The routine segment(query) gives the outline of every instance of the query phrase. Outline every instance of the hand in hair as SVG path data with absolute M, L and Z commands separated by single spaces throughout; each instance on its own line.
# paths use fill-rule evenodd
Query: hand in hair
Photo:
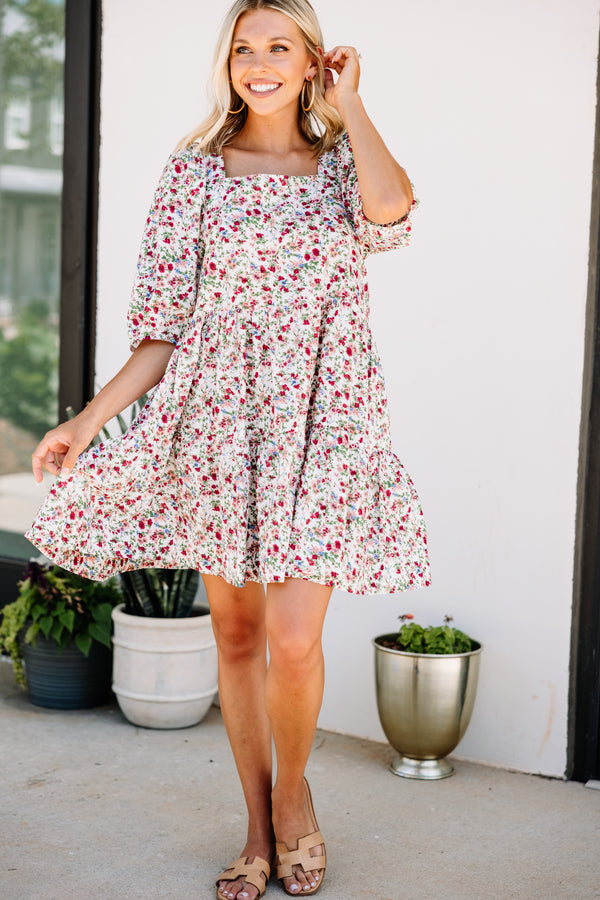
M 346 97 L 357 95 L 360 76 L 359 54 L 354 47 L 342 46 L 337 46 L 323 54 L 323 60 L 325 67 L 325 100 L 341 114 L 341 108 Z M 338 76 L 335 82 L 333 74 L 334 70 Z

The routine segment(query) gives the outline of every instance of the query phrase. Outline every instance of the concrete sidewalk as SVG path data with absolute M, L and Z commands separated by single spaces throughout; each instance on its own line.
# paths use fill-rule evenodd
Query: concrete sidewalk
M 63 712 L 35 708 L 15 685 L 10 663 L 0 661 L 1 789 L 0 896 L 5 900 L 68 900 L 72 898 L 212 900 L 214 878 L 240 851 L 246 838 L 242 796 L 219 710 L 213 707 L 204 722 L 190 729 L 163 732 L 136 728 L 125 721 L 115 703 L 89 711 Z M 442 900 L 530 898 L 600 899 L 600 792 L 576 784 L 523 775 L 458 761 L 453 778 L 425 784 L 396 777 L 386 769 L 394 751 L 385 745 L 319 731 L 308 770 L 321 830 L 326 838 L 329 864 L 323 888 L 318 896 L 326 900 Z M 285 898 L 277 880 L 272 881 L 265 897 Z

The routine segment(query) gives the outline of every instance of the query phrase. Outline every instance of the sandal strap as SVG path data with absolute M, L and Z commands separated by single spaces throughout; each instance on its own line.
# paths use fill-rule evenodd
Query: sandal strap
M 311 857 L 310 850 L 324 844 L 321 832 L 318 830 L 299 839 L 296 850 L 290 850 L 284 842 L 276 842 L 276 851 L 278 859 L 277 870 L 277 879 L 293 877 L 293 866 L 301 866 L 304 872 L 325 870 L 326 866 L 326 857 L 324 853 Z
M 268 861 L 259 857 L 255 857 L 252 863 L 249 862 L 250 857 L 242 857 L 233 862 L 226 870 L 219 875 L 216 881 L 217 885 L 222 881 L 234 881 L 239 878 L 243 878 L 248 883 L 256 887 L 260 892 L 259 897 L 264 893 L 270 876 L 271 867 Z

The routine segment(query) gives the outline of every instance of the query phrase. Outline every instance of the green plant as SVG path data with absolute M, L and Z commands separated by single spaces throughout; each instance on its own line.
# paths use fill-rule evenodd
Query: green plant
M 122 598 L 115 578 L 105 582 L 92 581 L 53 565 L 49 566 L 31 561 L 23 578 L 19 583 L 18 599 L 2 608 L 2 621 L 0 625 L 0 648 L 10 654 L 18 683 L 22 686 L 27 687 L 22 658 L 22 643 L 35 643 L 39 633 L 52 640 L 62 649 L 73 641 L 86 657 L 89 653 L 94 640 L 111 648 L 112 609 Z
M 0 328 L 0 407 L 4 419 L 40 438 L 46 431 L 54 426 L 56 420 L 57 400 L 58 335 L 49 304 L 44 301 L 32 301 L 16 315 L 15 325 L 16 333 L 9 338 Z
M 200 577 L 198 572 L 192 569 L 167 569 L 147 568 L 121 573 L 120 577 L 125 603 L 125 612 L 132 615 L 167 618 L 178 618 L 190 616 L 197 591 Z
M 64 38 L 65 24 L 64 3 L 58 3 L 54 0 L 4 0 L 1 11 L 10 21 L 10 26 L 3 28 L 2 41 L 2 78 L 0 82 L 0 96 L 3 106 L 15 96 L 21 97 L 27 85 L 27 95 L 36 100 L 50 100 L 62 86 L 63 65 L 60 45 Z
M 446 615 L 442 626 L 430 626 L 424 627 L 410 620 L 414 617 L 410 614 L 404 614 L 398 617 L 403 623 L 393 644 L 395 648 L 407 652 L 437 655 L 457 654 L 471 651 L 475 642 L 463 632 L 451 626 L 452 617 Z

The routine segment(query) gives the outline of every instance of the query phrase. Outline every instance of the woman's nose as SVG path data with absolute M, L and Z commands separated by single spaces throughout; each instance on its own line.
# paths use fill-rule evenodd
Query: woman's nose
M 267 56 L 266 52 L 261 51 L 257 50 L 254 54 L 252 69 L 260 71 L 265 69 L 267 64 Z

